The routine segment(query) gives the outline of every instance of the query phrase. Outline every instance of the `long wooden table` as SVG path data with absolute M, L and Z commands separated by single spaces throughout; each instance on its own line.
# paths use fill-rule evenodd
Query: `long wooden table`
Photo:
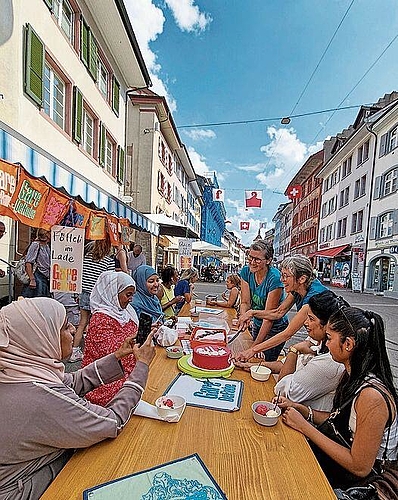
M 272 377 L 266 382 L 258 382 L 252 379 L 249 373 L 236 369 L 230 378 L 245 381 L 241 408 L 238 412 L 229 413 L 194 407 L 187 407 L 179 423 L 175 424 L 142 417 L 133 416 L 120 435 L 114 440 L 107 440 L 89 448 L 78 452 L 74 455 L 42 497 L 48 500 L 66 500 L 81 499 L 83 489 L 192 454 L 198 453 L 226 495 L 229 500 L 280 500 L 294 500 L 315 498 L 325 500 L 336 498 L 304 437 L 279 421 L 274 427 L 264 427 L 254 422 L 251 411 L 251 404 L 258 400 L 272 400 L 274 381 Z M 150 367 L 150 373 L 143 399 L 152 404 L 164 391 L 178 373 L 176 361 L 168 358 L 163 348 L 158 347 L 156 356 Z M 237 352 L 251 344 L 248 334 L 241 334 L 231 345 L 232 351 Z M 232 310 L 225 310 L 222 314 L 229 322 L 236 313 Z M 185 306 L 180 315 L 189 314 L 189 306 Z

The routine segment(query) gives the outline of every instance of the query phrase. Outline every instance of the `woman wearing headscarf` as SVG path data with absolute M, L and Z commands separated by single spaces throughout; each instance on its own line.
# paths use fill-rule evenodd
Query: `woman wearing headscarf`
M 92 314 L 87 331 L 82 365 L 83 367 L 111 353 L 128 337 L 136 337 L 138 329 L 138 320 L 137 315 L 130 303 L 135 291 L 135 283 L 131 276 L 123 272 L 107 271 L 100 275 L 93 289 L 90 299 L 90 306 Z M 99 387 L 87 394 L 87 398 L 93 403 L 104 406 L 110 401 L 121 388 L 131 372 L 134 368 L 136 361 L 133 355 L 122 361 L 125 377 L 107 385 Z
M 147 380 L 149 365 L 154 357 L 154 349 L 151 345 L 151 338 L 140 348 L 134 345 L 130 336 L 115 352 L 76 372 L 64 374 L 64 366 L 61 360 L 67 358 L 72 351 L 74 327 L 66 321 L 66 312 L 64 306 L 55 300 L 48 298 L 33 298 L 13 302 L 0 310 L 0 466 L 0 500 L 23 500 L 39 498 L 71 456 L 75 448 L 84 448 L 108 438 L 115 438 L 121 431 L 139 402 Z M 83 397 L 85 393 L 100 385 L 120 378 L 124 374 L 119 360 L 133 353 L 136 360 L 136 367 L 116 397 L 105 408 L 92 404 Z
M 136 270 L 133 275 L 136 282 L 136 292 L 132 300 L 132 304 L 138 316 L 143 312 L 151 316 L 153 324 L 161 321 L 164 316 L 160 302 L 157 296 L 160 283 L 159 277 L 156 272 L 152 267 L 145 265 L 141 265 Z

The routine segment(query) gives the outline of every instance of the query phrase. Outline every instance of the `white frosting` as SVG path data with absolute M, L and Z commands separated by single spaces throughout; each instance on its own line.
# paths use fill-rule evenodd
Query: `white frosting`
M 204 347 L 200 347 L 195 350 L 199 354 L 210 356 L 222 356 L 228 353 L 227 352 L 224 348 L 210 346 L 206 346 Z

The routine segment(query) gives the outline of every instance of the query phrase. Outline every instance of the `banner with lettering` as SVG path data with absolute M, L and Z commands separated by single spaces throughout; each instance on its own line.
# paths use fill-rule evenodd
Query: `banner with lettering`
M 82 289 L 82 279 L 83 257 L 85 230 L 76 228 L 56 225 L 51 228 L 51 260 L 50 283 L 50 292 L 56 291 L 74 293 L 81 293 Z
M 86 235 L 87 239 L 92 240 L 100 240 L 105 239 L 106 231 L 106 216 L 104 213 L 92 211 L 91 212 L 89 220 L 86 230 Z
M 27 225 L 35 227 L 40 227 L 45 206 L 47 196 L 50 190 L 50 186 L 46 184 L 41 180 L 31 176 L 22 168 L 20 167 L 18 183 L 10 202 L 10 206 L 13 212 L 12 217 Z
M 120 241 L 119 234 L 119 227 L 118 218 L 114 216 L 108 215 L 107 216 L 107 228 L 111 243 L 112 246 L 116 246 L 119 245 Z
M 45 229 L 50 230 L 52 226 L 60 223 L 65 214 L 69 208 L 69 203 L 70 199 L 55 189 L 51 187 L 46 200 L 41 223 L 40 227 Z
M 15 191 L 17 185 L 18 173 L 18 166 L 10 163 L 0 159 L 0 215 L 12 217 L 13 214 L 9 207 L 11 199 Z
M 192 267 L 192 261 L 193 257 L 192 250 L 192 240 L 185 238 L 180 238 L 179 241 L 178 259 L 179 265 L 179 269 L 188 269 Z
M 236 411 L 240 409 L 243 390 L 243 382 L 239 380 L 234 380 L 221 378 L 201 379 L 197 379 L 189 375 L 180 373 L 172 382 L 166 390 L 164 395 L 170 394 L 184 397 L 187 405 L 200 407 L 222 411 Z

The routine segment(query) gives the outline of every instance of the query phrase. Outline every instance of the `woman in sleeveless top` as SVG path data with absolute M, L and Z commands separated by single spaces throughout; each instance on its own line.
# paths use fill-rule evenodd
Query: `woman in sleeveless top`
M 183 296 L 179 296 L 175 297 L 174 292 L 174 287 L 178 280 L 178 273 L 176 269 L 172 266 L 168 266 L 163 269 L 161 273 L 162 283 L 159 287 L 157 295 L 160 301 L 163 311 L 165 315 L 165 319 L 175 318 L 176 313 L 175 310 L 174 305 L 185 300 Z
M 398 449 L 397 392 L 393 383 L 393 378 L 385 344 L 385 337 L 383 320 L 378 314 L 356 308 L 342 307 L 330 318 L 327 329 L 327 345 L 334 360 L 344 364 L 345 372 L 336 391 L 331 414 L 314 411 L 305 406 L 285 409 L 282 419 L 286 424 L 301 432 L 311 440 L 314 451 L 332 487 L 346 488 L 369 482 L 371 476 L 372 468 L 377 472 L 382 459 L 396 464 Z M 311 421 L 320 426 L 320 430 L 313 426 Z
M 227 277 L 226 282 L 227 291 L 222 294 L 223 300 L 219 301 L 219 300 L 212 301 L 211 305 L 222 307 L 231 308 L 235 308 L 238 314 L 239 314 L 240 305 L 241 301 L 240 293 L 241 285 L 241 280 L 238 274 L 232 274 Z

